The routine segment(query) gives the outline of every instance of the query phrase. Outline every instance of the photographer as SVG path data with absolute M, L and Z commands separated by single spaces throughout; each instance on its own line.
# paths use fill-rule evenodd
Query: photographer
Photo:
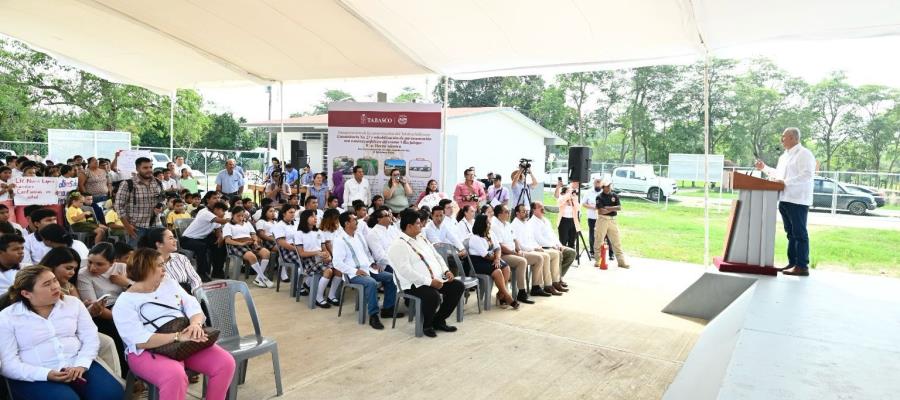
M 477 209 L 481 202 L 485 199 L 486 195 L 484 188 L 481 184 L 475 182 L 475 174 L 473 168 L 467 168 L 464 172 L 465 181 L 456 185 L 454 192 L 454 199 L 460 208 L 461 208 L 467 205 Z
M 390 171 L 390 179 L 386 185 L 383 192 L 384 196 L 384 204 L 390 208 L 392 213 L 397 214 L 409 207 L 409 202 L 408 198 L 413 192 L 407 178 L 402 177 L 399 169 L 395 168 Z M 400 189 L 399 193 L 397 189 Z
M 511 203 L 510 207 L 515 208 L 516 205 L 523 204 L 528 210 L 529 204 L 529 200 L 522 194 L 523 190 L 532 190 L 538 186 L 538 182 L 534 174 L 530 171 L 531 167 L 531 159 L 521 159 L 517 170 L 511 174 L 511 198 L 516 203 Z M 526 175 L 530 175 L 531 182 L 526 185 Z

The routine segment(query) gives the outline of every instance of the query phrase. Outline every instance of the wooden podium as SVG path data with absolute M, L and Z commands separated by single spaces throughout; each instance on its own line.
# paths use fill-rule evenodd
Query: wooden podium
M 774 265 L 774 244 L 779 192 L 784 189 L 784 184 L 757 178 L 743 173 L 735 172 L 731 180 L 733 189 L 739 189 L 739 199 L 733 201 L 727 229 L 723 256 L 714 258 L 714 264 L 723 272 L 751 273 L 776 276 L 778 272 Z

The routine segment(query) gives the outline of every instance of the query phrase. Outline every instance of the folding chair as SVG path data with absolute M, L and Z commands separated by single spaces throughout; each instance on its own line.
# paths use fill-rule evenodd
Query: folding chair
M 438 253 L 446 260 L 449 258 L 453 260 L 459 268 L 456 279 L 461 281 L 464 285 L 467 296 L 470 289 L 475 288 L 476 290 L 478 313 L 482 313 L 481 305 L 482 295 L 479 278 L 465 276 L 465 269 L 460 259 L 459 259 L 457 250 L 451 245 L 446 243 L 435 243 L 433 246 Z M 460 297 L 460 302 L 457 308 L 457 322 L 462 322 L 464 313 L 463 309 L 466 301 L 465 297 Z
M 480 274 L 475 273 L 475 277 L 478 279 L 482 294 L 483 308 L 487 311 L 491 309 L 491 299 L 493 288 L 493 279 L 490 275 Z M 471 259 L 471 255 L 467 253 L 466 257 L 468 258 L 470 265 L 475 266 Z M 463 241 L 465 249 L 468 249 L 468 238 Z
M 396 326 L 396 321 L 399 308 L 400 300 L 405 299 L 409 301 L 408 312 L 408 321 L 413 321 L 415 318 L 415 337 L 422 337 L 424 334 L 423 320 L 421 308 L 421 299 L 414 295 L 406 293 L 402 288 L 396 273 L 393 278 L 398 289 L 398 294 L 395 301 L 394 308 L 392 326 L 393 330 Z
M 237 400 L 237 386 L 245 381 L 249 359 L 267 353 L 271 353 L 276 385 L 276 397 L 283 394 L 277 342 L 274 338 L 262 336 L 257 310 L 246 282 L 233 280 L 224 280 L 204 284 L 194 291 L 194 296 L 208 308 L 211 326 L 221 331 L 217 344 L 231 353 L 237 364 L 237 368 L 229 390 L 229 400 Z M 243 296 L 254 328 L 254 334 L 241 336 L 239 332 L 235 312 L 235 296 L 238 292 Z
M 345 293 L 347 289 L 355 290 L 357 294 L 356 309 L 358 316 L 358 324 L 365 324 L 367 313 L 367 302 L 364 293 L 364 285 L 351 283 L 347 274 L 342 274 L 342 287 L 339 302 L 338 317 L 341 316 L 343 304 L 345 299 Z

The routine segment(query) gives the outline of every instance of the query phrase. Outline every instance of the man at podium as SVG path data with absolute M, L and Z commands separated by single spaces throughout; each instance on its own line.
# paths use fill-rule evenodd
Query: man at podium
M 815 158 L 811 151 L 800 144 L 800 131 L 796 128 L 786 128 L 782 134 L 781 141 L 785 151 L 779 158 L 775 168 L 768 167 L 762 160 L 756 160 L 755 167 L 766 174 L 771 179 L 784 184 L 784 190 L 780 193 L 779 202 L 779 210 L 788 240 L 788 266 L 782 269 L 784 275 L 809 276 L 809 243 L 807 229 L 807 215 L 813 200 L 813 178 L 815 173 L 816 163 Z

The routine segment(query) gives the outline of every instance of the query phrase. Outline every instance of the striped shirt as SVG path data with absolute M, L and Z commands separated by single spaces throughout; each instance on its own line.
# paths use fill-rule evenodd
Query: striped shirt
M 179 283 L 188 283 L 192 291 L 201 286 L 202 282 L 194 267 L 186 256 L 178 253 L 171 253 L 170 258 L 166 261 L 165 266 L 166 276 L 174 280 Z
M 127 219 L 129 223 L 140 228 L 148 228 L 152 226 L 153 209 L 156 203 L 161 202 L 162 198 L 162 186 L 153 178 L 145 181 L 136 176 L 130 180 L 134 183 L 129 185 L 128 181 L 123 181 L 120 185 L 116 198 L 114 206 L 118 213 L 121 219 Z

